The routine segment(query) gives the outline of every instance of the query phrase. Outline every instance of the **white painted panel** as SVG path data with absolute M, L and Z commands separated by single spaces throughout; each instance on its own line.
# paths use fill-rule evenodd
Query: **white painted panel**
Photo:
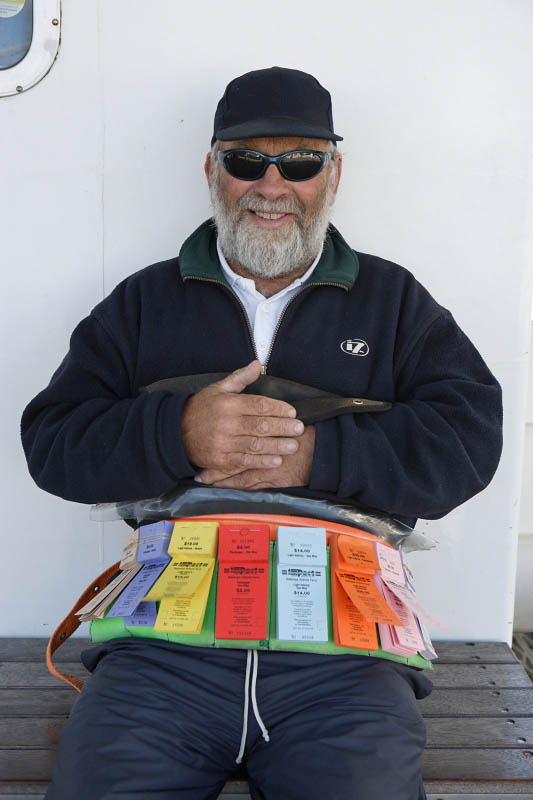
M 510 641 L 513 623 L 514 591 L 521 464 L 517 456 L 521 449 L 522 435 L 519 426 L 513 425 L 514 407 L 506 403 L 504 422 L 506 434 L 502 460 L 494 480 L 485 491 L 437 521 L 419 521 L 417 528 L 424 531 L 438 543 L 436 550 L 412 554 L 407 558 L 415 577 L 415 583 L 423 601 L 447 627 L 446 631 L 430 630 L 434 638 Z M 524 378 L 512 363 L 492 365 L 502 384 L 506 398 L 517 397 L 524 393 Z
M 514 623 L 516 631 L 529 632 L 533 631 L 533 535 L 525 535 L 520 537 L 518 551 L 518 565 L 516 583 L 515 618 Z
M 533 425 L 533 322 L 531 328 L 531 332 L 529 352 L 529 368 L 528 383 L 527 406 L 527 423 Z M 533 473 L 529 474 L 533 476 Z
M 533 424 L 528 424 L 525 429 L 524 459 L 523 466 L 521 499 L 519 529 L 520 533 L 529 534 L 533 533 Z M 533 586 L 533 572 L 530 578 Z
M 35 547 L 26 532 L 13 542 L 13 554 L 40 590 L 37 612 L 33 599 L 22 600 L 11 620 L 3 619 L 0 634 L 36 634 L 56 622 L 97 570 L 118 558 L 124 525 L 107 525 L 102 539 L 98 524 L 88 522 L 88 509 L 48 497 L 34 487 L 26 473 L 17 440 L 18 420 L 24 403 L 46 383 L 67 348 L 69 332 L 100 296 L 130 272 L 174 254 L 190 231 L 210 214 L 202 166 L 211 135 L 214 110 L 227 82 L 242 72 L 275 64 L 311 71 L 332 92 L 335 127 L 344 137 L 345 168 L 334 221 L 353 246 L 394 260 L 410 268 L 454 314 L 505 386 L 506 448 L 499 474 L 487 491 L 429 528 L 440 540 L 439 550 L 410 558 L 423 599 L 449 624 L 448 638 L 509 638 L 513 605 L 518 504 L 525 409 L 526 358 L 531 300 L 531 264 L 527 262 L 531 207 L 532 106 L 529 102 L 533 5 L 502 0 L 449 0 L 428 4 L 420 0 L 337 3 L 331 14 L 316 0 L 288 4 L 272 0 L 268 17 L 288 20 L 264 36 L 257 36 L 258 17 L 243 0 L 225 9 L 211 0 L 195 5 L 162 0 L 148 6 L 138 0 L 100 0 L 94 5 L 71 0 L 64 6 L 61 54 L 51 73 L 27 95 L 6 99 L 0 109 L 12 145 L 2 221 L 6 226 L 8 263 L 2 274 L 11 301 L 2 321 L 9 335 L 5 363 L 13 388 L 1 417 L 6 436 L 3 489 L 10 504 L 6 524 L 16 530 L 21 508 L 38 520 L 40 541 Z M 8 598 L 21 593 L 15 575 L 7 583 Z M 298 22 L 298 46 L 295 50 L 293 16 Z M 40 563 L 26 557 L 36 546 Z
M 81 591 L 101 568 L 101 527 L 89 521 L 87 507 L 67 502 L 41 492 L 29 478 L 19 440 L 20 417 L 25 404 L 46 384 L 66 352 L 72 327 L 102 298 L 102 127 L 96 8 L 80 0 L 69 1 L 63 20 L 63 42 L 58 61 L 45 79 L 26 94 L 0 99 L 2 137 L 8 132 L 9 157 L 2 161 L 2 189 L 0 196 L 2 292 L 1 334 L 3 390 L 0 397 L 0 422 L 2 446 L 2 528 L 13 565 L 2 574 L 3 608 L 11 610 L 1 616 L 0 635 L 46 635 L 57 626 Z

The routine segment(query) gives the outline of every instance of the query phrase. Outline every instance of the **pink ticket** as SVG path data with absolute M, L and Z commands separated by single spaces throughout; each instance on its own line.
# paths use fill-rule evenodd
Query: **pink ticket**
M 445 625 L 433 615 L 420 603 L 415 594 L 406 587 L 398 585 L 384 578 L 384 582 L 393 593 L 397 597 L 418 617 L 428 625 L 444 630 L 447 629 Z
M 424 648 L 424 644 L 414 614 L 387 586 L 383 584 L 383 590 L 385 598 L 389 604 L 403 623 L 402 627 L 397 626 L 392 629 L 393 636 L 396 640 L 399 646 L 418 652 Z
M 375 551 L 381 571 L 382 578 L 389 580 L 401 585 L 405 584 L 403 567 L 401 557 L 399 551 L 393 548 L 375 541 L 374 545 Z
M 393 639 L 393 631 L 396 630 L 393 626 L 378 623 L 379 635 L 381 647 L 384 651 L 407 658 L 416 654 L 413 650 L 402 647 Z

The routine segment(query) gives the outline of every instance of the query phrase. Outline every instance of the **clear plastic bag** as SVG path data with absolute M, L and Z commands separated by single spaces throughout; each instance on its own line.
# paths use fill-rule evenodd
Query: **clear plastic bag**
M 380 537 L 395 547 L 407 552 L 431 549 L 436 546 L 435 542 L 425 535 L 381 512 L 368 509 L 361 509 L 356 506 L 262 490 L 255 492 L 207 487 L 190 488 L 181 487 L 154 498 L 132 501 L 97 504 L 91 508 L 91 519 L 99 521 L 129 520 L 138 524 L 160 520 L 198 516 L 210 514 L 279 514 L 318 519 L 359 528 Z

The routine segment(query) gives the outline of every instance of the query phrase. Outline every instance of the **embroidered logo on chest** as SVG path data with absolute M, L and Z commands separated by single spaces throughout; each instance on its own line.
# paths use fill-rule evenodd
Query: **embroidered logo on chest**
M 340 346 L 343 351 L 344 352 L 350 355 L 359 356 L 364 356 L 368 355 L 369 351 L 369 347 L 366 341 L 359 339 L 349 339 L 342 342 Z

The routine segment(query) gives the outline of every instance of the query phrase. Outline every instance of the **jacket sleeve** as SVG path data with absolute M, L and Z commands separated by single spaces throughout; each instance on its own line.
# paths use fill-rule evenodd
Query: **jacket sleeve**
M 196 473 L 188 461 L 182 446 L 180 421 L 183 405 L 189 396 L 158 392 L 137 394 L 132 388 L 131 361 L 121 349 L 109 330 L 94 312 L 78 325 L 71 337 L 70 350 L 47 387 L 32 400 L 23 413 L 21 425 L 22 441 L 31 475 L 42 489 L 66 499 L 85 503 L 140 499 L 157 495 L 171 488 L 179 479 Z
M 443 310 L 401 358 L 395 381 L 396 394 L 392 409 L 388 412 L 345 416 L 317 424 L 315 449 L 310 489 L 334 492 L 339 497 L 350 497 L 356 502 L 393 514 L 431 519 L 440 518 L 487 486 L 496 471 L 502 448 L 502 414 L 500 386 L 469 339 L 457 325 L 449 311 Z

